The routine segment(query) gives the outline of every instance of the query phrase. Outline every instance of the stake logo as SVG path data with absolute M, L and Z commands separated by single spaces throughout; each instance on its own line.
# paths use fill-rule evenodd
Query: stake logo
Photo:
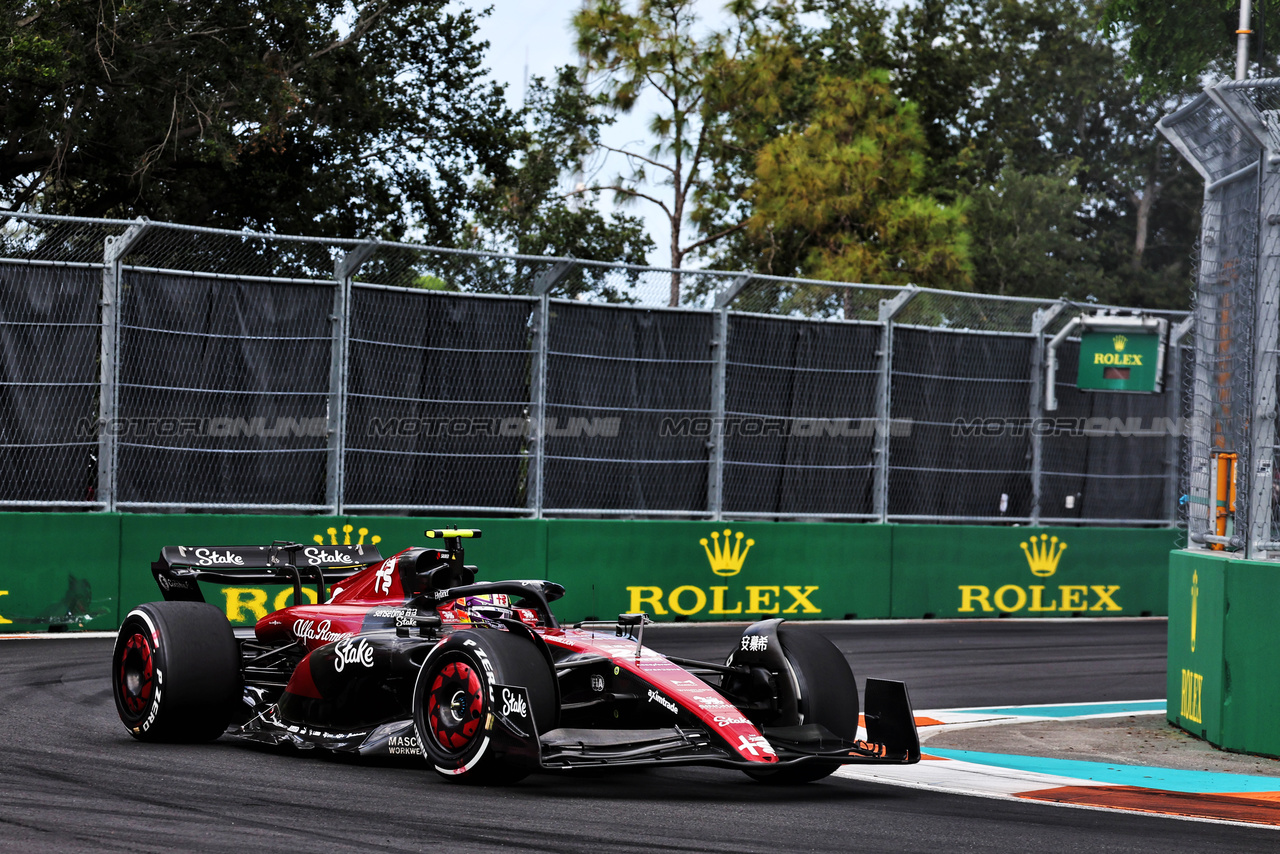
M 1038 577 L 1049 577 L 1055 573 L 1060 559 L 1067 546 L 1065 542 L 1060 542 L 1057 536 L 1050 537 L 1041 533 L 1039 540 L 1033 535 L 1029 542 L 1024 542 L 1020 544 L 1028 562 L 1031 572 Z
M 724 539 L 723 548 L 719 538 L 720 532 L 714 531 L 710 534 L 712 545 L 708 548 L 708 539 L 702 538 L 699 542 L 703 547 L 713 572 L 718 575 L 728 577 L 738 574 L 741 570 L 749 550 L 755 543 L 754 539 L 747 539 L 743 549 L 744 532 L 736 533 L 736 540 L 730 547 L 731 530 L 727 528 L 723 531 Z

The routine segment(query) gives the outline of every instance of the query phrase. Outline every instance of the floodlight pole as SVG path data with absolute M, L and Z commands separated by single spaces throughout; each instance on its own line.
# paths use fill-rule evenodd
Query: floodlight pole
M 1247 79 L 1248 65 L 1249 36 L 1251 32 L 1251 0 L 1242 0 L 1240 7 L 1239 24 L 1237 31 L 1237 37 L 1236 80 L 1243 80 Z

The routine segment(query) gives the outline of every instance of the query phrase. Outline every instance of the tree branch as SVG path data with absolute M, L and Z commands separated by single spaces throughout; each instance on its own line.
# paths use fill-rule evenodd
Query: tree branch
M 700 247 L 720 239 L 733 233 L 741 230 L 747 226 L 747 220 L 743 221 L 726 229 L 695 242 L 689 245 L 682 250 L 682 255 L 686 254 Z
M 365 35 L 385 12 L 390 4 L 388 0 L 382 0 L 377 7 L 368 13 L 367 17 L 358 19 L 350 34 L 344 38 L 333 41 L 325 47 L 309 55 L 289 68 L 287 73 L 290 77 L 307 63 L 332 51 L 340 49 L 357 41 Z
M 674 173 L 675 170 L 671 167 L 658 161 L 628 150 L 601 144 L 600 148 L 628 157 L 639 159 L 653 166 L 669 173 Z
M 569 195 L 579 195 L 591 192 L 609 190 L 618 194 L 631 196 L 649 201 L 659 206 L 670 220 L 673 216 L 667 204 L 661 199 L 621 185 L 597 185 L 573 191 Z

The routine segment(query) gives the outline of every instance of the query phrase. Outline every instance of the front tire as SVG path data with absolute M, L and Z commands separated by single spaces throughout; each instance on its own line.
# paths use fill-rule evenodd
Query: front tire
M 119 717 L 134 738 L 151 742 L 202 742 L 214 740 L 226 730 L 242 693 L 239 649 L 226 616 L 214 606 L 201 602 L 166 601 L 143 604 L 128 613 L 118 633 L 112 659 L 112 689 Z
M 452 780 L 473 783 L 502 785 L 516 782 L 529 774 L 530 766 L 503 755 L 487 726 L 495 709 L 495 685 L 522 686 L 527 692 L 535 731 L 532 738 L 555 727 L 556 708 L 554 677 L 540 650 L 528 639 L 500 630 L 458 631 L 433 650 L 420 672 L 413 694 L 414 722 L 423 753 L 438 773 Z
M 795 678 L 799 720 L 780 724 L 819 724 L 845 741 L 856 741 L 859 713 L 859 702 L 855 678 L 845 657 L 829 639 L 818 633 L 781 624 L 777 630 L 786 660 Z M 803 784 L 825 778 L 839 768 L 839 763 L 815 761 L 801 765 L 769 771 L 745 771 L 749 776 L 762 783 L 781 785 Z

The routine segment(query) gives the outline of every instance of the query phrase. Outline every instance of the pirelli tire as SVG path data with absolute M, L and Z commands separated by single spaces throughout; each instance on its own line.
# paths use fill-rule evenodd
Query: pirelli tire
M 243 695 L 239 650 L 229 622 L 220 609 L 203 602 L 167 601 L 142 604 L 128 613 L 119 629 L 112 657 L 112 683 L 114 699 L 120 719 L 132 736 L 147 742 L 206 742 L 218 738 L 226 729 Z
M 487 785 L 504 785 L 520 781 L 534 768 L 527 758 L 505 756 L 498 734 L 489 728 L 498 703 L 495 685 L 523 687 L 527 693 L 534 727 L 533 739 L 556 726 L 557 704 L 553 673 L 541 651 L 530 640 L 520 635 L 494 629 L 457 631 L 435 648 L 425 661 L 416 682 L 413 697 L 414 722 L 423 754 L 436 772 L 453 781 Z
M 818 633 L 782 623 L 778 630 L 778 636 L 795 682 L 799 720 L 779 723 L 785 725 L 794 723 L 819 724 L 846 741 L 856 741 L 859 715 L 859 701 L 855 678 L 845 657 L 829 639 Z M 760 782 L 775 785 L 789 785 L 813 782 L 829 776 L 839 767 L 838 763 L 813 761 L 804 764 L 770 771 L 746 771 L 748 775 Z

